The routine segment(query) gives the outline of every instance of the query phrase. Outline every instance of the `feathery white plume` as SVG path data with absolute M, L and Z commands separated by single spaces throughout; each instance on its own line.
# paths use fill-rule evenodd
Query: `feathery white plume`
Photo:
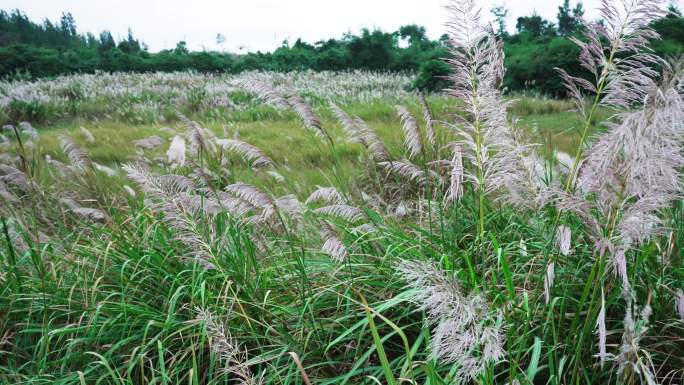
M 445 204 L 452 204 L 458 201 L 463 194 L 463 180 L 464 172 L 461 153 L 460 146 L 454 144 L 453 149 L 453 156 L 451 162 L 450 178 L 449 187 L 445 195 L 444 200 Z
M 239 140 L 229 139 L 217 139 L 216 143 L 225 150 L 236 154 L 249 163 L 255 168 L 272 166 L 273 164 L 272 160 L 261 150 L 257 147 L 248 143 Z
M 423 146 L 419 126 L 417 121 L 413 115 L 403 106 L 397 106 L 396 108 L 402 124 L 402 129 L 404 133 L 404 145 L 408 152 L 408 157 L 413 158 L 423 152 Z
M 348 256 L 348 251 L 338 236 L 332 224 L 322 220 L 321 225 L 321 234 L 324 240 L 324 243 L 322 247 L 322 251 L 329 256 L 336 262 L 343 262 Z
M 553 286 L 555 278 L 555 263 L 552 261 L 547 264 L 547 265 L 544 283 L 544 291 L 545 301 L 547 305 L 550 300 L 551 294 L 551 290 Z
M 237 82 L 238 87 L 239 87 L 250 93 L 254 94 L 264 101 L 278 108 L 285 109 L 290 107 L 290 103 L 276 89 L 269 85 L 252 79 L 242 79 Z
M 311 193 L 305 202 L 308 205 L 318 202 L 323 202 L 327 204 L 341 204 L 344 202 L 344 198 L 340 192 L 334 187 L 325 187 L 317 186 L 317 189 Z
M 117 172 L 113 169 L 109 167 L 99 164 L 95 162 L 92 162 L 93 167 L 97 170 L 107 175 L 107 176 L 114 177 L 117 175 Z
M 426 185 L 428 180 L 424 171 L 420 168 L 414 164 L 407 160 L 402 161 L 380 162 L 377 164 L 389 172 L 395 174 L 404 178 L 408 180 L 416 183 L 421 186 Z
M 644 383 L 651 385 L 656 385 L 654 373 L 655 371 L 648 352 L 641 346 L 641 342 L 649 329 L 648 325 L 651 312 L 651 307 L 647 304 L 639 312 L 631 297 L 626 294 L 625 299 L 627 303 L 623 325 L 624 329 L 619 353 L 614 359 L 618 365 L 617 375 L 624 381 L 625 371 L 629 368 L 629 372 L 639 375 Z
M 364 121 L 360 117 L 355 117 L 354 122 L 359 129 L 362 140 L 370 152 L 376 162 L 390 161 L 389 152 L 375 130 L 374 130 Z
M 200 308 L 196 308 L 197 319 L 206 325 L 206 334 L 210 337 L 212 350 L 228 365 L 226 372 L 238 379 L 241 385 L 261 385 L 263 381 L 255 377 L 250 370 L 247 364 L 248 360 L 245 352 L 241 350 L 237 342 L 229 333 L 223 324 L 217 321 L 212 313 Z
M 419 98 L 420 102 L 423 112 L 423 117 L 425 122 L 426 132 L 427 141 L 430 146 L 434 147 L 436 144 L 436 135 L 434 127 L 434 119 L 433 117 L 426 99 L 424 95 L 420 94 Z
M 556 231 L 556 245 L 562 255 L 566 256 L 570 254 L 571 248 L 571 243 L 572 233 L 570 228 L 564 225 L 559 225 Z
M 123 185 L 123 187 L 127 194 L 131 197 L 135 197 L 136 195 L 136 193 L 134 189 L 127 185 Z
M 458 383 L 467 383 L 478 377 L 490 363 L 496 363 L 504 358 L 504 333 L 501 326 L 501 314 L 490 310 L 486 300 L 479 294 L 464 294 L 457 279 L 448 275 L 433 263 L 429 262 L 403 260 L 397 266 L 397 272 L 406 282 L 414 300 L 427 314 L 427 321 L 435 326 L 432 335 L 432 355 L 445 363 L 457 363 L 460 369 L 456 374 Z
M 18 125 L 19 130 L 24 134 L 28 136 L 33 139 L 37 139 L 38 137 L 38 131 L 30 124 L 32 123 L 27 122 L 23 121 L 25 122 L 20 122 Z
M 64 135 L 60 135 L 59 138 L 63 152 L 67 155 L 72 165 L 73 166 L 80 169 L 85 169 L 91 167 L 91 163 L 90 159 L 84 151 L 68 136 Z
M 91 132 L 84 127 L 82 126 L 80 126 L 80 130 L 87 142 L 93 144 L 91 143 L 95 143 L 95 139 Z
M 166 153 L 168 161 L 172 168 L 180 167 L 184 165 L 186 160 L 186 143 L 184 138 L 178 135 L 175 135 L 171 143 L 169 148 Z
M 70 209 L 68 210 L 77 215 L 89 220 L 96 221 L 103 221 L 106 217 L 105 213 L 101 210 L 92 208 L 82 207 L 71 198 L 63 198 L 59 200 Z
M 363 211 L 355 207 L 343 204 L 335 204 L 333 205 L 325 206 L 314 210 L 315 213 L 330 216 L 344 220 L 352 223 L 357 222 L 363 219 L 364 215 Z
M 602 364 L 608 356 L 606 352 L 606 341 L 607 337 L 606 324 L 606 317 L 605 298 L 603 290 L 601 290 L 601 306 L 597 320 L 597 327 L 599 339 L 599 351 L 598 355 Z

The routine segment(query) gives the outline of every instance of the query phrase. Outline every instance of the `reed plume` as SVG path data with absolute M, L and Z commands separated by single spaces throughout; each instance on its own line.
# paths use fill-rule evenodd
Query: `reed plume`
M 226 365 L 225 372 L 236 377 L 240 385 L 261 385 L 263 381 L 253 375 L 247 363 L 248 361 L 246 352 L 241 350 L 236 340 L 232 337 L 223 324 L 216 320 L 216 317 L 210 312 L 203 309 L 197 308 L 195 312 L 198 320 L 204 324 L 206 328 L 206 334 L 210 337 L 212 350 L 217 354 Z
M 420 94 L 419 97 L 420 102 L 423 113 L 423 119 L 425 123 L 426 131 L 426 135 L 427 143 L 434 148 L 436 145 L 436 135 L 434 127 L 434 121 L 433 115 L 428 104 L 427 100 L 423 94 Z
M 318 202 L 322 202 L 328 204 L 342 204 L 345 200 L 342 194 L 334 187 L 324 187 L 318 186 L 316 190 L 311 193 L 305 202 L 307 205 Z
M 457 144 L 462 148 L 464 156 L 475 169 L 464 168 L 464 178 L 473 184 L 479 198 L 479 236 L 484 234 L 484 224 L 485 196 L 495 191 L 504 191 L 512 203 L 528 200 L 534 201 L 536 197 L 516 192 L 517 181 L 526 181 L 530 178 L 525 174 L 526 164 L 522 160 L 529 149 L 518 142 L 507 120 L 507 110 L 509 103 L 504 101 L 501 94 L 500 86 L 504 73 L 502 42 L 491 29 L 484 26 L 481 20 L 481 11 L 474 0 L 458 0 L 450 2 L 448 7 L 450 18 L 447 24 L 450 41 L 451 58 L 446 61 L 453 68 L 448 78 L 452 85 L 446 92 L 463 102 L 465 117 L 456 116 L 456 124 L 447 124 L 459 137 Z
M 60 135 L 59 138 L 62 150 L 67 156 L 73 167 L 78 169 L 83 170 L 90 168 L 92 164 L 90 159 L 87 154 L 83 151 L 81 147 L 74 142 L 73 139 L 68 136 L 64 135 Z
M 184 138 L 179 135 L 175 135 L 166 153 L 168 162 L 172 168 L 182 167 L 185 163 L 186 159 L 186 143 Z
M 648 42 L 660 37 L 651 27 L 651 22 L 664 15 L 662 0 L 620 0 L 618 1 L 602 1 L 600 9 L 602 22 L 590 23 L 582 20 L 584 35 L 584 39 L 571 38 L 580 49 L 580 65 L 592 75 L 592 80 L 570 75 L 562 69 L 558 69 L 565 86 L 577 109 L 584 119 L 584 125 L 574 160 L 566 181 L 565 190 L 570 190 L 574 185 L 591 123 L 599 105 L 616 108 L 627 108 L 632 105 L 641 103 L 652 87 L 657 74 L 652 64 L 661 63 L 660 59 L 649 52 Z M 587 95 L 592 96 L 592 102 L 587 102 Z
M 259 148 L 243 141 L 232 139 L 217 139 L 216 143 L 225 150 L 236 154 L 251 164 L 253 168 L 268 167 L 273 165 L 273 161 Z
M 322 248 L 323 252 L 328 255 L 336 262 L 343 262 L 348 256 L 348 250 L 340 239 L 334 226 L 330 223 L 326 221 L 320 221 L 321 229 L 321 235 L 324 241 Z
M 87 142 L 92 144 L 95 143 L 95 139 L 91 132 L 89 130 L 82 126 L 81 125 L 79 129 L 86 140 Z
M 488 304 L 481 294 L 465 294 L 457 279 L 448 275 L 433 263 L 428 262 L 404 260 L 397 265 L 397 273 L 407 282 L 407 286 L 412 289 L 412 298 L 427 315 L 427 322 L 435 327 L 432 333 L 432 356 L 447 364 L 456 363 L 460 366 L 456 376 L 457 383 L 469 383 L 482 374 L 488 365 L 502 360 L 505 354 L 503 330 L 501 326 L 501 315 L 497 312 L 492 312 Z
M 402 127 L 404 134 L 404 144 L 408 154 L 408 158 L 410 159 L 415 157 L 423 152 L 423 145 L 421 135 L 420 128 L 416 119 L 404 106 L 397 106 L 396 108 L 401 121 Z

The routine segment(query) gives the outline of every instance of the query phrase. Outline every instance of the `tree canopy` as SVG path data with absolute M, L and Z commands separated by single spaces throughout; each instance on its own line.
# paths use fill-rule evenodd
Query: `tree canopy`
M 126 37 L 117 42 L 109 31 L 103 30 L 97 37 L 90 33 L 79 33 L 75 18 L 65 11 L 59 21 L 36 23 L 20 10 L 0 11 L 0 77 L 51 77 L 71 73 L 91 73 L 97 71 L 132 71 L 141 72 L 190 70 L 234 73 L 249 70 L 291 71 L 296 70 L 336 70 L 363 69 L 385 71 L 412 71 L 417 73 L 415 87 L 428 90 L 440 90 L 447 86 L 443 78 L 450 70 L 443 60 L 448 56 L 449 41 L 444 35 L 435 41 L 429 38 L 424 27 L 416 25 L 406 25 L 393 32 L 364 29 L 357 34 L 347 33 L 341 37 L 309 43 L 298 39 L 292 44 L 286 41 L 272 52 L 233 53 L 221 51 L 190 51 L 184 41 L 179 41 L 173 49 L 153 53 L 129 30 Z M 563 96 L 564 91 L 553 68 L 560 67 L 575 73 L 583 71 L 577 62 L 578 50 L 568 37 L 579 36 L 584 9 L 581 3 L 571 4 L 570 0 L 564 0 L 559 7 L 556 20 L 552 21 L 535 14 L 518 18 L 515 25 L 516 32 L 510 35 L 505 22 L 509 12 L 504 6 L 495 6 L 492 10 L 498 34 L 504 39 L 507 71 L 504 84 L 508 91 L 532 91 L 554 96 Z M 655 22 L 653 26 L 662 38 L 652 42 L 651 46 L 658 55 L 664 56 L 681 54 L 684 49 L 684 18 L 679 10 L 671 5 L 669 15 Z M 217 33 L 217 41 L 222 46 L 227 37 Z

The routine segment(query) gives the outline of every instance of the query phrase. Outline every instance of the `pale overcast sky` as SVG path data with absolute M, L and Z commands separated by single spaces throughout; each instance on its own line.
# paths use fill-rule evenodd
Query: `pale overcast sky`
M 104 29 L 109 29 L 117 40 L 125 36 L 129 26 L 133 31 L 135 36 L 142 39 L 152 51 L 175 47 L 176 41 L 185 40 L 191 50 L 218 49 L 236 52 L 240 46 L 251 51 L 269 51 L 275 49 L 285 38 L 292 42 L 301 36 L 307 43 L 333 37 L 337 38 L 349 31 L 356 33 L 363 27 L 377 28 L 392 32 L 402 25 L 415 23 L 426 27 L 429 37 L 436 38 L 445 32 L 444 24 L 447 18 L 444 6 L 449 0 L 348 0 L 340 1 L 318 0 L 87 0 L 1 0 L 0 7 L 5 10 L 21 8 L 33 21 L 58 20 L 62 11 L 68 10 L 74 15 L 79 32 L 89 31 L 97 34 Z M 509 9 L 508 28 L 514 29 L 516 17 L 535 12 L 554 21 L 561 0 L 481 0 L 482 7 L 487 15 L 494 4 L 503 4 Z M 596 18 L 599 0 L 583 0 L 587 18 Z M 217 32 L 227 37 L 223 47 L 218 47 L 216 43 Z M 571 0 L 572 6 L 578 0 Z

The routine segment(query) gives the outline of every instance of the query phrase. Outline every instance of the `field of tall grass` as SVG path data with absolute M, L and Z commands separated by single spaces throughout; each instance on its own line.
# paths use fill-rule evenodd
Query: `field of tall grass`
M 501 42 L 482 22 L 474 0 L 459 0 L 449 3 L 453 87 L 441 95 L 420 95 L 406 90 L 410 74 L 338 73 L 251 73 L 227 78 L 188 73 L 78 75 L 34 82 L 0 83 L 0 117 L 6 121 L 0 140 L 0 384 L 427 384 L 681 384 L 684 379 L 684 212 L 682 169 L 684 165 L 684 59 L 652 57 L 645 44 L 654 35 L 647 23 L 662 14 L 660 0 L 628 0 L 602 4 L 603 25 L 586 23 L 580 61 L 591 77 L 559 72 L 572 98 L 566 101 L 507 96 L 498 88 L 504 72 Z

